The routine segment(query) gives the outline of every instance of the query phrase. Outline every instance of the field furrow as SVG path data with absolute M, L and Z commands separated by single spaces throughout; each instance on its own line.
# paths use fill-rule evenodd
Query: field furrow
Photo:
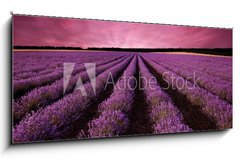
M 31 71 L 31 69 L 27 70 L 29 71 L 19 73 L 14 75 L 14 81 L 22 80 L 35 77 L 45 75 L 47 75 L 56 71 L 61 71 L 63 68 L 63 62 L 56 62 L 58 63 L 53 63 L 49 66 L 45 67 L 44 69 L 35 71 Z M 106 59 L 108 59 L 108 57 L 102 58 L 92 57 L 94 58 L 91 58 L 79 61 L 73 61 L 70 63 L 74 62 L 76 66 L 77 65 L 82 64 L 85 62 L 95 62 L 100 61 Z
M 129 124 L 129 119 L 128 117 L 132 107 L 134 96 L 134 92 L 133 88 L 135 87 L 136 83 L 136 81 L 132 78 L 130 78 L 134 76 L 136 70 L 137 60 L 137 56 L 135 55 L 131 62 L 115 85 L 113 92 L 109 98 L 108 98 L 104 101 L 98 106 L 98 112 L 100 115 L 96 118 L 88 122 L 88 126 L 87 130 L 82 129 L 79 133 L 79 138 L 90 138 L 109 137 L 118 136 L 124 133 L 128 130 Z
M 85 70 L 71 77 L 71 78 L 68 83 L 68 84 L 66 89 L 64 93 L 64 80 L 63 78 L 51 84 L 52 85 L 43 86 L 33 90 L 26 95 L 15 101 L 14 101 L 13 105 L 14 121 L 16 123 L 22 119 L 26 114 L 32 112 L 30 111 L 35 111 L 48 105 L 62 98 L 68 94 L 73 92 L 76 86 L 79 76 L 81 79 L 83 84 L 90 80 L 89 79 L 87 71 Z M 106 61 L 109 63 L 105 64 L 105 62 L 102 66 L 102 64 L 96 68 L 96 76 L 103 72 L 124 60 L 125 58 L 120 58 L 120 59 L 112 61 Z
M 160 59 L 156 60 L 150 57 L 150 59 L 154 60 L 156 63 L 161 64 L 161 66 L 184 78 L 186 80 L 188 80 L 192 82 L 196 82 L 197 85 L 203 88 L 220 97 L 221 99 L 226 100 L 231 103 L 232 103 L 232 83 L 228 81 L 226 81 L 211 74 L 211 75 L 199 70 L 199 69 L 192 67 L 185 67 L 185 68 L 180 65 L 174 66 L 175 65 L 166 64 L 166 59 L 165 61 Z
M 162 133 L 167 133 L 186 132 L 190 132 L 193 130 L 187 125 L 186 125 L 182 114 L 173 103 L 171 98 L 164 92 L 160 86 L 156 81 L 154 83 L 154 78 L 153 76 L 149 71 L 140 57 L 139 56 L 139 61 L 140 71 L 142 79 L 141 82 L 144 89 L 145 98 L 147 102 L 148 105 L 149 115 L 152 125 L 153 129 L 153 132 L 157 134 Z
M 188 121 L 193 122 L 193 126 L 197 127 L 199 129 L 208 129 L 206 130 L 213 129 L 231 127 L 232 121 L 232 106 L 227 102 L 214 95 L 206 90 L 201 88 L 195 87 L 193 82 L 187 81 L 178 81 L 178 79 L 183 77 L 179 76 L 166 69 L 152 60 L 142 57 L 149 65 L 151 67 L 155 70 L 155 76 L 159 76 L 159 80 L 164 84 L 165 83 L 164 89 L 172 93 L 172 99 L 175 95 L 176 103 L 174 104 L 182 104 L 179 108 L 185 108 L 182 110 L 186 112 L 186 116 L 192 117 Z M 191 113 L 187 113 L 187 112 L 192 111 Z M 194 122 L 200 122 L 195 124 Z M 181 85 L 181 87 L 178 86 Z
M 14 93 L 14 99 L 20 97 L 28 92 L 33 89 L 37 87 L 43 86 L 49 84 L 50 84 L 62 78 L 63 78 L 63 69 L 62 69 L 55 72 L 54 70 L 54 72 L 47 75 L 43 75 L 36 77 L 35 77 L 28 79 L 16 81 L 13 81 Z M 79 65 L 81 66 L 77 66 L 72 73 L 74 75 L 80 72 L 85 70 L 85 66 L 83 65 Z M 104 60 L 100 62 L 97 63 L 98 65 L 105 64 L 109 62 L 113 61 L 119 58 L 120 57 L 116 57 L 109 60 Z
M 226 81 L 231 82 L 232 80 L 232 74 L 231 69 L 232 71 L 232 65 L 230 64 L 232 59 L 227 57 L 213 57 L 209 58 L 209 57 L 182 55 L 176 55 L 160 53 L 156 55 L 152 55 L 156 58 L 155 59 L 163 61 L 169 64 L 173 66 L 171 67 L 178 67 L 190 69 L 193 71 L 197 71 L 205 73 L 209 75 L 211 75 Z

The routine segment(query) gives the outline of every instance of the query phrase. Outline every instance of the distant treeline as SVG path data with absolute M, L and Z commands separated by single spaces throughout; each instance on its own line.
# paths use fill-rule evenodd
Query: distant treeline
M 61 46 L 63 47 L 56 46 L 58 47 L 52 46 L 15 46 L 12 48 L 17 49 L 41 49 L 45 50 L 43 49 L 50 50 L 56 50 L 54 49 L 59 50 L 84 50 L 80 47 L 67 47 Z
M 119 51 L 136 52 L 191 52 L 207 54 L 217 55 L 232 56 L 232 48 L 97 48 L 91 47 L 93 48 L 88 48 L 88 50 L 102 50 L 115 51 Z
M 232 56 L 232 48 L 112 48 L 100 47 L 102 48 L 96 47 L 92 47 L 85 49 L 84 49 L 80 47 L 63 47 L 45 46 L 14 46 L 14 49 L 42 49 L 55 50 L 53 49 L 60 50 L 91 50 L 110 51 L 115 51 L 134 52 L 191 52 L 198 53 L 215 55 Z

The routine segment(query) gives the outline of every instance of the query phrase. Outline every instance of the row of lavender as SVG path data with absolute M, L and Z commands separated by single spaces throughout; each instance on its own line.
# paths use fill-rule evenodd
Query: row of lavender
M 195 56 L 184 55 L 162 54 L 156 54 L 154 55 L 147 55 L 150 56 L 154 56 L 154 59 L 164 67 L 169 70 L 185 78 L 194 82 L 193 80 L 195 80 L 199 86 L 204 88 L 211 92 L 212 93 L 217 95 L 221 98 L 228 101 L 228 102 L 232 103 L 232 73 L 231 58 L 223 57 L 217 57 Z
M 18 80 L 25 79 L 35 76 L 38 76 L 42 74 L 46 74 L 54 71 L 61 68 L 63 63 L 66 62 L 82 63 L 95 57 L 96 59 L 97 55 L 92 53 L 88 55 L 86 55 L 82 54 L 78 55 L 71 53 L 67 53 L 67 55 L 63 53 L 56 52 L 47 52 L 43 53 L 39 52 L 16 52 L 18 53 L 14 53 L 14 68 L 13 72 L 14 76 L 14 80 Z
M 151 81 L 152 78 L 153 80 L 153 76 L 146 67 L 141 58 L 139 58 L 139 62 L 140 72 L 143 78 L 144 76 L 145 78 L 146 79 L 141 81 L 143 86 L 144 90 L 145 97 L 149 106 L 149 110 L 151 122 L 152 122 L 153 126 L 154 133 L 158 134 L 161 133 L 170 133 L 185 132 L 189 132 L 193 130 L 187 126 L 184 122 L 182 114 L 180 112 L 173 103 L 171 99 L 162 89 L 159 84 L 153 82 L 153 83 L 148 82 L 146 81 Z
M 63 76 L 63 63 L 65 62 L 69 62 L 74 63 L 78 66 L 74 70 L 73 74 L 77 74 L 79 71 L 83 71 L 85 68 L 83 64 L 85 62 L 92 62 L 101 61 L 105 59 L 108 59 L 115 58 L 123 56 L 124 55 L 114 55 L 110 54 L 107 56 L 99 56 L 99 54 L 93 54 L 92 52 L 92 56 L 83 55 L 81 54 L 77 56 L 75 54 L 71 56 L 71 54 L 66 57 L 64 56 L 56 57 L 61 59 L 56 62 L 56 63 L 52 61 L 51 57 L 50 60 L 46 60 L 45 64 L 40 63 L 34 58 L 37 58 L 30 53 L 25 53 L 27 54 L 31 57 L 33 57 L 33 61 L 35 61 L 35 65 L 31 65 L 31 63 L 24 67 L 16 68 L 14 66 L 14 79 L 13 83 L 14 89 L 14 98 L 24 95 L 31 90 L 37 87 L 38 87 L 53 83 L 53 82 L 62 78 Z M 31 75 L 27 78 L 25 79 L 15 80 L 15 79 L 18 75 L 16 72 L 20 70 L 26 70 L 28 75 L 29 74 Z M 21 54 L 15 53 L 18 55 L 15 55 L 16 61 L 24 61 L 24 57 L 21 58 Z M 59 65 L 59 63 L 61 63 L 59 67 L 57 68 L 53 67 L 53 69 L 51 66 Z M 53 55 L 52 56 L 57 56 L 53 53 L 47 56 Z M 24 74 L 24 72 L 20 72 L 19 74 Z M 44 71 L 44 73 L 41 72 Z
M 129 128 L 130 122 L 131 111 L 134 98 L 135 94 L 133 89 L 130 88 L 135 88 L 136 84 L 132 78 L 136 72 L 136 67 L 139 67 L 141 76 L 141 85 L 144 89 L 145 99 L 147 102 L 148 111 L 150 118 L 152 127 L 155 134 L 166 133 L 187 132 L 191 132 L 192 130 L 189 126 L 184 123 L 183 117 L 181 113 L 172 102 L 170 97 L 162 90 L 159 84 L 150 82 L 153 76 L 149 71 L 142 60 L 140 56 L 138 56 L 138 66 L 136 66 L 136 59 L 133 59 L 131 63 L 125 71 L 123 75 L 126 80 L 121 80 L 119 80 L 111 96 L 98 106 L 99 117 L 92 120 L 88 123 L 88 128 L 87 132 L 82 130 L 79 133 L 78 138 L 93 138 L 110 137 L 117 136 L 125 134 L 126 136 Z M 126 85 L 126 81 L 130 85 L 125 89 L 120 89 L 122 85 Z
M 193 82 L 192 82 L 188 80 L 184 80 L 182 77 L 166 68 L 162 66 L 162 63 L 158 63 L 155 59 L 157 57 L 153 55 L 151 56 L 143 57 L 144 61 L 145 59 L 160 75 L 164 75 L 164 79 L 177 91 L 181 94 L 185 95 L 189 101 L 200 108 L 202 112 L 209 116 L 212 120 L 213 118 L 216 123 L 218 128 L 223 129 L 232 127 L 232 105 L 218 96 L 212 93 L 206 89 L 200 87 L 196 87 Z M 180 88 L 179 86 L 179 82 L 181 86 Z M 178 79 L 183 79 L 179 81 Z M 181 67 L 178 68 L 181 70 Z
M 124 133 L 128 130 L 129 124 L 130 124 L 129 117 L 133 102 L 135 94 L 134 93 L 134 88 L 136 84 L 136 81 L 132 78 L 136 72 L 137 61 L 137 57 L 135 56 L 116 84 L 114 88 L 114 90 L 110 97 L 98 106 L 98 112 L 100 113 L 99 117 L 92 120 L 88 123 L 88 131 L 86 132 L 85 133 L 82 129 L 79 134 L 79 138 L 87 138 L 110 137 L 117 136 Z M 126 87 L 124 86 L 129 85 Z
M 87 96 L 82 95 L 80 90 L 77 90 L 61 99 L 49 105 L 44 108 L 42 108 L 37 111 L 27 115 L 21 120 L 19 124 L 16 125 L 13 131 L 13 141 L 16 142 L 42 141 L 45 140 L 54 140 L 58 139 L 61 134 L 68 131 L 69 125 L 80 118 L 81 118 L 87 108 L 94 102 L 95 98 L 98 98 L 104 90 L 104 85 L 107 81 L 108 75 L 110 71 L 114 78 L 119 72 L 124 70 L 129 63 L 132 58 L 131 55 L 125 59 L 117 64 L 112 64 L 109 69 L 104 71 L 97 76 L 96 81 L 96 91 L 93 91 L 91 81 L 84 84 L 85 89 L 87 93 Z
M 71 74 L 73 75 L 68 83 L 68 85 L 64 93 L 63 78 L 57 80 L 51 84 L 45 86 L 39 87 L 31 91 L 25 95 L 18 99 L 13 102 L 14 112 L 14 119 L 18 121 L 22 119 L 26 114 L 31 112 L 32 110 L 36 110 L 44 107 L 62 98 L 66 95 L 73 92 L 75 88 L 79 76 L 80 76 L 83 83 L 84 84 L 89 81 L 88 75 L 83 66 L 81 70 L 79 68 L 79 72 Z M 96 75 L 98 75 L 109 68 L 120 62 L 124 60 L 126 58 L 120 58 L 118 59 L 113 59 L 96 62 L 97 67 L 96 71 Z

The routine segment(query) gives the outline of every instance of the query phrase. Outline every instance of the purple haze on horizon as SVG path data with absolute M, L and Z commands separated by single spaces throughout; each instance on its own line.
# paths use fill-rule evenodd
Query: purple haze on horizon
M 196 27 L 169 25 L 152 24 L 119 22 L 104 21 L 61 18 L 55 18 L 31 16 L 14 15 L 13 29 L 14 38 L 13 42 L 15 46 L 57 46 L 80 47 L 84 48 L 91 47 L 108 47 L 131 48 L 204 48 L 232 48 L 232 29 L 228 29 Z

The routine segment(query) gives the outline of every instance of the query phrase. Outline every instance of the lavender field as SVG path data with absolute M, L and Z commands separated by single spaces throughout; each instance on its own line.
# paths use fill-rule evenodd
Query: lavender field
M 23 51 L 19 52 L 13 52 L 13 99 L 12 106 L 13 122 L 12 143 L 37 142 L 56 140 L 98 138 L 146 134 L 144 135 L 214 130 L 224 129 L 232 127 L 232 57 L 203 55 L 199 54 L 173 53 L 143 53 L 99 51 L 100 52 L 88 51 L 82 52 L 73 51 L 69 52 L 65 51 L 52 51 L 26 52 Z M 95 68 L 88 69 L 87 64 L 95 64 Z

